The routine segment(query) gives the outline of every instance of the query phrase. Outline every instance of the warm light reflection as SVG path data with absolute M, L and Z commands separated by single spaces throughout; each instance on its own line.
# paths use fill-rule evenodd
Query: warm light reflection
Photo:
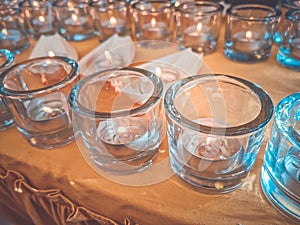
M 117 22 L 116 18 L 112 16 L 110 19 L 110 24 L 114 26 L 118 23 Z
M 202 23 L 198 23 L 196 27 L 197 32 L 201 32 L 202 31 L 202 27 L 203 27 Z
M 105 50 L 107 51 L 104 51 L 104 55 L 106 63 L 107 67 L 108 66 L 112 65 L 112 60 L 113 62 L 112 57 L 109 51 Z
M 54 57 L 55 55 L 55 53 L 51 50 L 49 51 L 48 52 L 48 56 L 50 57 Z
M 72 20 L 76 23 L 78 23 L 78 18 L 76 14 L 72 14 L 71 19 L 72 17 Z
M 39 16 L 39 21 L 43 23 L 46 22 L 45 17 L 43 16 Z
M 33 1 L 32 4 L 34 7 L 39 7 L 39 3 L 37 1 Z
M 156 75 L 159 76 L 162 74 L 162 71 L 160 67 L 156 67 L 155 72 Z
M 9 35 L 8 34 L 7 30 L 4 28 L 2 30 L 2 34 L 5 36 Z
M 156 27 L 156 22 L 155 18 L 152 18 L 151 20 L 151 24 L 152 28 Z
M 252 33 L 251 31 L 247 31 L 245 35 L 248 40 L 252 39 L 253 34 Z

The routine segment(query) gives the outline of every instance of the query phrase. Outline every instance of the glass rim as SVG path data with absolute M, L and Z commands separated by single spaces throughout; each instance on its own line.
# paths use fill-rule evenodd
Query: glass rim
M 176 10 L 183 14 L 196 15 L 204 15 L 213 14 L 222 13 L 224 6 L 217 2 L 211 1 L 197 1 L 193 2 L 185 2 L 181 3 L 177 8 L 176 6 Z M 209 10 L 210 11 L 200 12 L 190 12 L 186 11 L 186 9 L 182 8 L 185 6 L 215 6 L 215 9 Z
M 119 0 L 115 0 L 111 2 L 103 2 L 91 1 L 89 4 L 89 6 L 95 9 L 96 9 L 101 12 L 105 12 L 113 10 L 126 9 L 127 9 L 127 3 L 123 1 Z M 106 8 L 109 6 L 114 6 L 111 8 Z
M 61 56 L 56 56 L 50 57 L 44 56 L 46 57 L 41 57 L 29 59 L 16 64 L 12 66 L 3 72 L 0 77 L 0 95 L 2 92 L 2 94 L 13 97 L 28 97 L 28 94 L 34 95 L 38 95 L 46 92 L 50 92 L 61 88 L 65 86 L 66 83 L 69 83 L 76 79 L 79 75 L 80 77 L 79 71 L 79 67 L 78 63 L 74 60 L 70 58 Z M 23 65 L 27 64 L 31 62 L 49 59 L 49 58 L 66 63 L 66 64 L 71 66 L 71 69 L 67 76 L 63 79 L 58 82 L 51 85 L 45 87 L 26 91 L 27 90 L 23 90 L 19 91 L 6 88 L 3 83 L 8 74 L 19 67 Z
M 137 114 L 146 110 L 154 106 L 163 96 L 163 82 L 160 78 L 150 71 L 145 70 L 140 68 L 123 67 L 121 68 L 116 68 L 99 71 L 82 79 L 72 88 L 68 101 L 72 110 L 78 114 L 84 116 L 88 117 L 92 117 L 100 119 L 106 119 Z M 128 109 L 120 110 L 116 112 L 105 112 L 95 111 L 87 108 L 82 105 L 78 100 L 81 90 L 87 83 L 95 78 L 107 75 L 111 72 L 112 73 L 119 71 L 129 71 L 141 74 L 143 76 L 148 78 L 153 84 L 154 89 L 152 94 L 144 103 L 139 106 L 132 109 Z M 157 80 L 158 84 L 154 84 Z
M 14 53 L 10 50 L 6 49 L 0 49 L 0 55 L 2 55 L 6 57 L 6 61 L 1 65 L 0 64 L 1 68 L 3 68 L 9 66 L 10 64 L 14 62 L 15 58 L 15 57 Z
M 132 8 L 140 12 L 155 13 L 164 12 L 164 10 L 168 9 L 173 10 L 174 6 L 174 4 L 170 2 L 161 0 L 144 0 L 140 1 L 137 1 L 132 4 Z M 152 4 L 150 3 L 161 3 L 163 6 L 161 8 L 153 10 L 151 8 L 150 10 L 146 9 L 142 9 L 137 6 L 139 5 L 148 4 Z
M 285 112 L 283 116 L 283 111 L 288 110 L 288 113 L 290 113 L 292 109 L 293 109 L 298 106 L 300 106 L 300 92 L 296 92 L 285 97 L 279 101 L 275 108 L 275 110 L 274 121 L 281 130 L 281 131 L 285 133 L 290 140 L 292 140 L 293 144 L 294 144 L 300 147 L 300 141 L 299 143 L 300 137 L 300 132 L 295 129 L 294 127 L 290 126 L 291 123 L 289 119 L 288 123 L 285 119 L 284 115 L 286 115 L 286 113 Z
M 262 21 L 276 19 L 280 17 L 281 15 L 281 11 L 278 9 L 271 6 L 266 5 L 262 4 L 257 4 L 241 3 L 243 4 L 234 5 L 229 8 L 228 8 L 226 12 L 227 16 L 230 16 L 241 19 L 241 20 L 250 21 Z M 250 16 L 252 17 L 241 16 L 234 12 L 233 10 L 237 10 L 244 9 L 247 8 L 261 10 L 268 10 L 271 12 L 273 12 L 273 15 L 269 15 L 264 17 L 260 17 Z
M 166 92 L 164 102 L 165 109 L 169 116 L 172 120 L 177 122 L 188 128 L 197 132 L 202 132 L 208 134 L 230 136 L 235 136 L 247 134 L 257 131 L 261 129 L 267 125 L 271 119 L 273 114 L 273 103 L 269 95 L 260 87 L 256 84 L 241 78 L 229 75 L 221 74 L 202 74 L 188 77 L 178 81 L 172 84 Z M 227 79 L 234 81 L 236 86 L 240 83 L 240 87 L 244 86 L 250 89 L 252 93 L 256 96 L 261 106 L 259 113 L 250 121 L 237 126 L 219 127 L 214 127 L 207 125 L 205 125 L 194 122 L 187 118 L 178 111 L 174 103 L 177 92 L 183 87 L 190 84 L 190 82 L 201 80 L 208 79 L 208 81 L 221 81 Z
M 299 23 L 300 22 L 300 18 L 299 16 L 298 18 L 294 16 L 296 15 L 300 16 L 300 9 L 291 9 L 287 11 L 286 14 L 286 18 L 291 21 L 297 23 Z

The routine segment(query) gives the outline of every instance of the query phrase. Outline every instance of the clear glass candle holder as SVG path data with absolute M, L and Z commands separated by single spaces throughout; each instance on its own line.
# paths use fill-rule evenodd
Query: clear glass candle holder
M 133 35 L 137 41 L 139 41 L 140 46 L 144 47 L 153 48 L 161 48 L 167 45 L 167 42 L 171 42 L 174 38 L 175 24 L 175 11 L 174 6 L 170 1 L 148 0 L 150 1 L 144 0 L 146 1 L 138 1 L 132 4 L 132 16 L 134 24 Z M 156 42 L 157 39 L 160 42 Z
M 273 37 L 277 29 L 281 13 L 278 9 L 266 5 L 254 4 L 239 4 L 233 6 L 227 10 L 227 18 L 225 35 L 224 52 L 225 56 L 230 59 L 235 61 L 247 63 L 260 62 L 269 58 L 271 48 L 273 44 Z
M 300 2 L 296 0 L 281 0 L 280 3 L 280 9 L 282 13 L 279 24 L 278 25 L 278 29 L 273 37 L 274 43 L 280 45 L 283 39 L 284 33 L 286 29 L 286 15 L 285 15 L 289 10 L 294 9 L 296 10 L 300 8 Z
M 68 40 L 73 41 L 81 41 L 89 39 L 96 35 L 96 31 L 94 26 L 93 19 L 89 12 L 89 1 L 71 1 L 66 0 L 62 1 L 57 1 L 53 3 L 54 8 L 56 12 L 57 19 L 59 22 L 59 33 L 63 36 Z
M 72 88 L 79 80 L 79 70 L 77 62 L 71 59 L 63 57 L 43 57 L 28 60 L 12 66 L 3 72 L 0 78 L 0 93 L 3 99 L 13 116 L 17 127 L 27 141 L 33 146 L 38 148 L 49 149 L 57 147 L 71 142 L 74 138 L 72 125 L 71 114 L 67 99 Z
M 17 8 L 3 8 L 0 12 L 0 49 L 7 49 L 12 51 L 16 54 L 18 54 L 22 52 L 27 49 L 30 45 L 30 44 L 27 31 L 25 29 L 25 25 L 24 20 L 21 14 L 21 10 Z
M 208 193 L 225 193 L 234 190 L 240 186 L 249 173 L 255 161 L 265 134 L 266 127 L 272 116 L 273 110 L 273 105 L 271 100 L 267 93 L 253 83 L 247 81 L 233 76 L 207 74 L 209 75 L 198 75 L 185 78 L 177 82 L 173 83 L 166 93 L 164 103 L 167 119 L 169 150 L 171 166 L 176 175 L 188 183 L 199 188 L 200 191 Z
M 20 7 L 22 11 L 26 23 L 26 27 L 29 33 L 32 37 L 37 39 L 42 35 L 52 35 L 58 32 L 58 21 L 57 21 L 55 16 L 55 12 L 52 6 L 52 3 L 48 1 L 33 1 L 27 0 L 20 3 Z
M 122 36 L 131 34 L 131 22 L 129 9 L 129 5 L 124 1 L 120 1 L 115 1 L 92 1 L 90 4 L 90 12 L 93 17 L 95 25 L 97 29 L 100 40 L 104 40 L 110 37 L 115 34 Z
M 0 131 L 6 130 L 7 128 L 12 126 L 14 125 L 14 121 L 10 113 L 7 108 L 3 102 L 1 98 L 0 99 Z M 14 64 L 14 61 L 15 57 L 13 53 L 13 52 L 10 51 L 5 49 L 0 49 L 0 74 Z
M 285 16 L 285 30 L 283 33 L 283 39 L 279 48 L 277 55 L 277 61 L 282 65 L 288 68 L 293 70 L 300 71 L 300 10 L 298 9 L 296 10 L 292 9 L 287 12 Z
M 77 135 L 77 143 L 83 142 L 83 147 L 79 149 L 85 157 L 87 161 L 91 161 L 104 172 L 111 173 L 118 175 L 135 173 L 143 170 L 149 167 L 152 163 L 158 151 L 164 137 L 164 129 L 162 115 L 162 102 L 163 84 L 159 77 L 148 71 L 136 68 L 121 68 L 102 71 L 84 78 L 73 88 L 69 100 L 73 113 L 73 121 L 74 131 Z
M 188 2 L 180 4 L 176 9 L 177 23 L 177 39 L 180 45 L 184 47 L 189 48 L 196 52 L 201 52 L 205 54 L 209 54 L 216 50 L 218 43 L 219 34 L 222 21 L 223 6 L 217 2 L 209 1 L 198 1 L 194 2 Z
M 261 180 L 262 188 L 266 196 L 275 208 L 285 215 L 299 223 L 300 221 L 300 93 L 298 92 L 284 98 L 278 103 L 275 110 L 275 114 L 272 131 L 268 142 L 261 174 Z

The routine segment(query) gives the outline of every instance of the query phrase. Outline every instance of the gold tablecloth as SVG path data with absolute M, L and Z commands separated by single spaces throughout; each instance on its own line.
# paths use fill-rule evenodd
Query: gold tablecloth
M 279 213 L 266 199 L 261 189 L 259 178 L 266 142 L 265 140 L 253 169 L 244 183 L 240 188 L 230 193 L 222 195 L 208 195 L 200 193 L 174 175 L 165 181 L 151 185 L 135 187 L 123 185 L 107 180 L 94 171 L 83 158 L 75 142 L 53 150 L 43 150 L 31 147 L 15 127 L 0 133 L 0 214 L 15 221 L 16 224 L 35 224 L 39 225 L 68 224 L 133 224 L 137 223 L 142 225 L 155 224 L 173 225 L 178 224 L 203 224 L 207 225 L 218 224 L 241 224 L 245 225 L 258 224 L 292 224 L 294 223 Z M 289 70 L 279 65 L 276 61 L 276 52 L 278 47 L 274 45 L 270 58 L 264 62 L 255 64 L 242 64 L 228 60 L 223 54 L 223 40 L 221 36 L 218 49 L 215 53 L 204 57 L 204 62 L 211 72 L 237 76 L 256 83 L 268 92 L 275 104 L 283 97 L 300 90 L 300 73 Z M 81 42 L 69 42 L 76 48 L 80 59 L 99 44 L 98 40 L 95 38 L 90 40 Z M 34 45 L 33 42 L 31 48 L 16 57 L 17 62 L 28 58 Z

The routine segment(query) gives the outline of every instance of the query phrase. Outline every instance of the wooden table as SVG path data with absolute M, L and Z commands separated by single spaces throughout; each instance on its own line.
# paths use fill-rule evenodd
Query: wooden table
M 132 224 L 187 224 L 225 224 L 242 225 L 259 224 L 294 224 L 280 213 L 266 200 L 259 182 L 266 140 L 263 144 L 253 169 L 240 188 L 230 193 L 222 195 L 208 195 L 201 193 L 175 176 L 156 184 L 144 186 L 134 186 L 122 185 L 108 180 L 96 173 L 86 162 L 78 149 L 76 142 L 53 150 L 43 150 L 32 147 L 26 142 L 15 127 L 0 133 L 0 213 L 12 219 L 18 224 L 114 224 L 114 222 Z M 273 47 L 271 57 L 264 62 L 255 64 L 242 64 L 230 61 L 222 54 L 223 40 L 221 36 L 218 50 L 214 53 L 204 57 L 205 66 L 198 73 L 214 72 L 237 76 L 256 83 L 268 92 L 275 104 L 283 97 L 300 90 L 300 73 L 289 70 L 279 65 L 276 61 L 277 46 Z M 95 38 L 90 40 L 81 42 L 70 42 L 75 48 L 81 58 L 99 44 L 98 40 Z M 17 62 L 26 59 L 30 54 L 34 44 L 33 42 L 32 47 L 16 57 Z

